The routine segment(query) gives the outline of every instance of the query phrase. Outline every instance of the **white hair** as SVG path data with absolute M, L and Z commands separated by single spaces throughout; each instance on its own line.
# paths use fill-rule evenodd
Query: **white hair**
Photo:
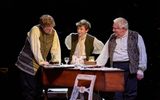
M 113 20 L 113 22 L 117 24 L 118 24 L 119 27 L 122 28 L 128 29 L 129 25 L 128 26 L 128 22 L 125 18 L 119 17 Z

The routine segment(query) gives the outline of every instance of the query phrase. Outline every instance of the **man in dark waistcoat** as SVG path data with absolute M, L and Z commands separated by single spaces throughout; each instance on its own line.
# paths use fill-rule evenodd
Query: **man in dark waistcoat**
M 128 29 L 128 21 L 125 19 L 121 17 L 117 18 L 113 21 L 113 32 L 114 32 L 110 37 L 106 43 L 101 53 L 97 59 L 96 58 L 97 64 L 97 65 L 101 66 L 105 66 L 108 60 L 109 57 L 110 59 L 110 65 L 111 67 L 123 69 L 125 73 L 124 77 L 125 83 L 125 89 L 123 93 L 121 92 L 116 92 L 114 98 L 116 100 L 135 100 L 137 95 L 137 80 L 139 80 L 143 79 L 144 75 L 144 72 L 147 68 L 147 57 L 145 45 L 142 37 L 138 32 L 134 31 Z
M 84 63 L 83 59 L 88 60 L 90 55 L 95 54 L 100 54 L 101 51 L 104 45 L 102 42 L 95 37 L 89 34 L 88 33 L 89 29 L 90 31 L 91 26 L 90 22 L 84 19 L 80 20 L 80 21 L 76 23 L 77 29 L 77 33 L 72 33 L 68 35 L 65 39 L 65 43 L 67 48 L 68 48 L 69 51 L 70 49 L 70 62 L 73 64 L 77 63 L 77 59 L 78 59 L 80 64 L 83 64 Z
M 20 72 L 20 85 L 22 92 L 21 91 L 22 96 L 22 100 L 40 100 L 42 92 L 41 79 L 41 67 L 43 67 L 45 65 L 49 64 L 49 61 L 61 63 L 61 51 L 59 39 L 58 35 L 55 29 L 54 30 L 55 22 L 52 16 L 48 15 L 43 15 L 40 17 L 40 21 L 38 25 L 33 26 L 29 32 L 28 32 L 24 47 L 22 49 L 18 57 L 16 64 L 15 64 L 18 68 Z M 50 58 L 52 59 L 47 59 Z

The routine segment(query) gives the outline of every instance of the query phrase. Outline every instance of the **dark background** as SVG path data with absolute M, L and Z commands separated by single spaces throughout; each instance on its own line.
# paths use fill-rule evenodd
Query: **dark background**
M 72 32 L 76 32 L 75 23 L 80 20 L 84 18 L 91 22 L 92 29 L 88 32 L 95 36 L 99 39 L 104 43 L 106 42 L 112 32 L 112 20 L 118 17 L 123 17 L 127 19 L 129 23 L 129 28 L 132 30 L 138 31 L 142 36 L 144 40 L 146 47 L 148 59 L 148 68 L 145 72 L 145 78 L 139 82 L 138 95 L 139 100 L 145 99 L 152 100 L 160 100 L 159 92 L 160 88 L 160 80 L 158 76 L 160 67 L 160 45 L 159 47 L 160 41 L 159 37 L 160 31 L 160 14 L 159 16 L 160 2 L 152 0 L 151 2 L 147 1 L 136 0 L 132 1 L 131 0 L 125 1 L 114 1 L 116 0 L 108 1 L 101 1 L 93 0 L 95 1 L 83 0 L 76 0 L 72 1 L 66 0 L 47 0 L 43 1 L 35 0 L 19 0 L 21 1 L 13 0 L 4 0 L 6 1 L 1 1 L 0 6 L 0 22 L 1 26 L 0 31 L 1 29 L 0 40 L 0 47 L 1 47 L 0 51 L 1 57 L 0 55 L 1 61 L 0 68 L 9 68 L 8 72 L 2 72 L 2 75 L 0 75 L 1 87 L 4 95 L 9 95 L 11 91 L 15 91 L 17 87 L 15 82 L 16 80 L 16 71 L 14 67 L 14 63 L 16 62 L 18 55 L 24 44 L 25 38 L 26 38 L 26 34 L 30 29 L 33 25 L 38 24 L 39 18 L 42 14 L 49 14 L 53 16 L 55 20 L 56 24 L 55 28 L 58 32 L 61 44 L 62 52 L 62 57 L 70 55 L 66 48 L 64 44 L 64 39 L 68 34 Z M 12 94 L 16 94 L 15 92 Z M 14 87 L 14 89 L 11 88 Z

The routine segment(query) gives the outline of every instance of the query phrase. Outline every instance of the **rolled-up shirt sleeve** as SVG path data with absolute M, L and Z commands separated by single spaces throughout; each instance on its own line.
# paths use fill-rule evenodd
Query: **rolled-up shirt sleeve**
M 31 49 L 36 60 L 38 64 L 39 64 L 44 61 L 44 60 L 41 53 L 40 46 L 40 40 L 39 39 L 40 35 L 40 31 L 38 27 L 36 26 L 34 26 L 30 31 L 29 33 L 28 31 L 28 38 L 30 42 L 31 48 Z
M 138 35 L 138 41 L 139 55 L 139 64 L 138 68 L 142 70 L 143 71 L 145 71 L 147 68 L 147 57 L 145 45 L 143 40 L 142 36 Z
M 109 57 L 108 48 L 108 41 L 107 41 L 104 46 L 100 54 L 96 60 L 96 64 L 99 66 L 105 66 L 105 65 L 107 62 Z

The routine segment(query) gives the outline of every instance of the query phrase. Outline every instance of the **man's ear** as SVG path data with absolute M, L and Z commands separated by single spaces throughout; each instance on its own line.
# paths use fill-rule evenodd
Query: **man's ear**
M 86 34 L 89 30 L 90 29 L 86 29 Z

